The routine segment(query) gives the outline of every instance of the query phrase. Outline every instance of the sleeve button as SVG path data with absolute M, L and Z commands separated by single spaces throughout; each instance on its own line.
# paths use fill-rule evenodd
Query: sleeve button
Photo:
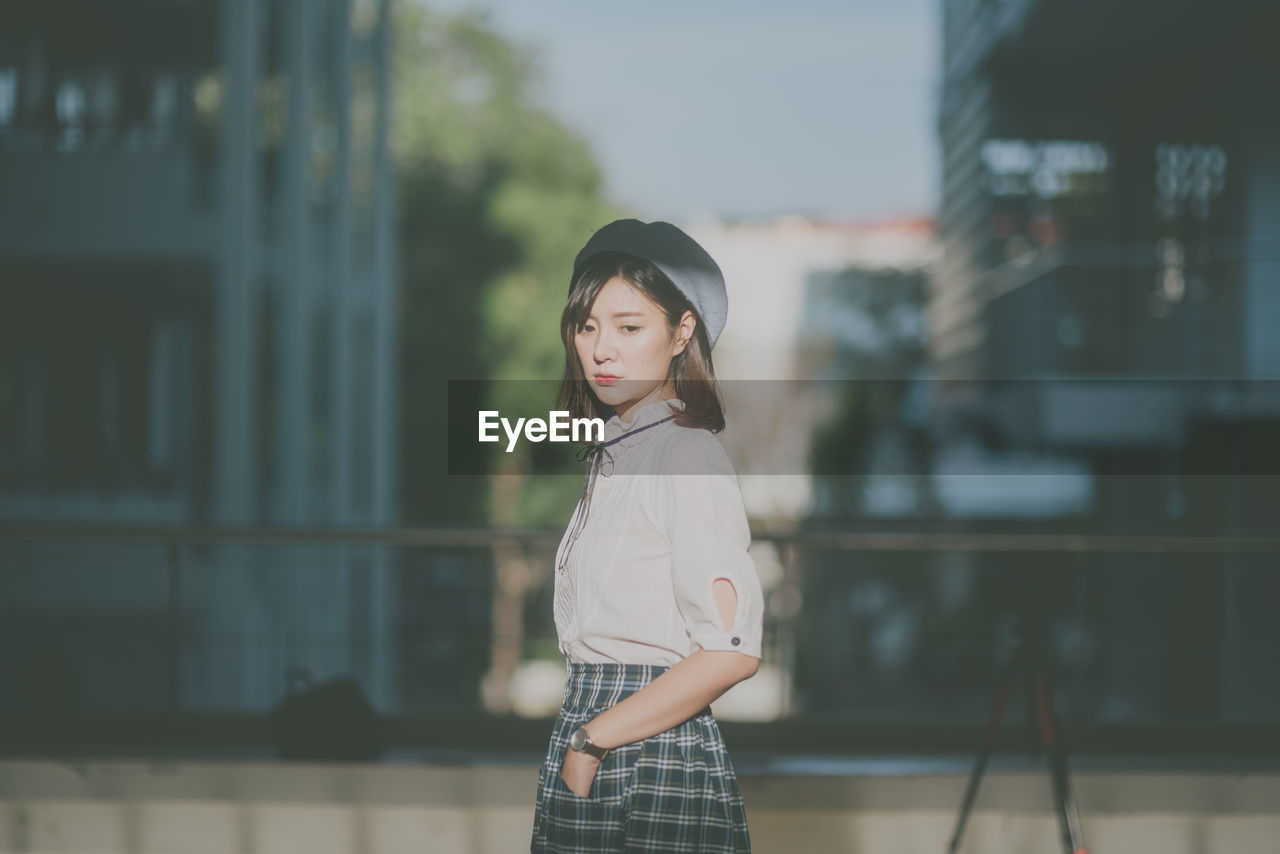
M 740 637 L 734 636 L 731 640 L 732 645 L 736 646 L 740 645 L 741 641 Z

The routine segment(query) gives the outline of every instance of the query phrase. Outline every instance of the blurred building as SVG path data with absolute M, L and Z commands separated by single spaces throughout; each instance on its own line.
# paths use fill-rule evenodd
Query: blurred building
M 1279 20 L 1274 5 L 1258 0 L 1098 3 L 1069 3 L 1052 0 L 958 0 L 943 3 L 943 88 L 938 120 L 943 152 L 942 259 L 930 304 L 931 356 L 955 403 L 993 395 L 970 381 L 1016 381 L 999 388 L 1000 408 L 977 406 L 999 433 L 1017 443 L 1098 452 L 1140 446 L 1173 450 L 1228 424 L 1276 418 L 1280 408 L 1260 381 L 1280 379 L 1280 341 L 1270 330 L 1280 315 L 1280 267 L 1276 252 L 1280 221 L 1280 124 L 1274 112 L 1280 64 L 1263 34 Z M 1247 390 L 1204 394 L 1210 379 L 1253 382 Z M 1110 381 L 1122 378 L 1188 381 L 1124 386 Z M 1087 411 L 1088 419 L 1059 416 Z
M 953 377 L 1065 374 L 1275 378 L 1280 372 L 1280 342 L 1269 330 L 1280 309 L 1274 236 L 1280 229 L 1280 123 L 1275 116 L 1279 63 L 1265 36 L 1277 22 L 1275 6 L 1263 0 L 1080 2 L 1053 0 L 949 0 L 943 3 L 943 86 L 938 120 L 944 163 L 941 229 L 945 255 L 931 310 L 934 357 L 940 370 Z
M 936 254 L 933 223 L 929 218 L 905 217 L 858 223 L 814 220 L 795 215 L 775 219 L 691 223 L 688 230 L 718 260 L 727 281 L 732 319 L 715 349 L 715 367 L 724 384 L 729 424 L 723 437 L 731 454 L 741 463 L 739 475 L 749 515 L 760 521 L 793 522 L 808 515 L 825 499 L 815 491 L 810 462 L 813 434 L 828 418 L 841 385 L 871 379 L 886 371 L 903 374 L 898 351 L 903 341 L 923 336 L 922 305 L 916 292 Z
M 388 1 L 378 0 L 52 0 L 0 6 L 0 484 L 0 520 L 217 524 L 380 525 L 395 522 L 396 368 L 392 188 L 388 141 Z M 316 549 L 313 555 L 212 548 L 182 555 L 182 591 L 167 589 L 165 561 L 134 553 L 72 552 L 6 550 L 0 638 L 17 631 L 67 645 L 80 667 L 128 681 L 129 667 L 113 667 L 85 633 L 143 632 L 177 608 L 191 632 L 182 639 L 179 685 L 151 670 L 154 651 L 135 660 L 134 687 L 184 707 L 264 705 L 278 697 L 286 664 L 356 674 L 380 698 L 389 690 L 392 662 L 379 633 L 390 632 L 386 555 Z M 120 702 L 120 684 L 89 687 L 87 704 Z
M 1280 59 L 1270 42 L 1280 18 L 1275 4 L 1258 0 L 1124 0 L 943 0 L 942 9 L 942 83 L 938 117 L 943 163 L 939 228 L 943 251 L 930 298 L 930 359 L 942 382 L 937 435 L 941 444 L 971 441 L 1004 453 L 1067 455 L 1081 462 L 1093 483 L 1069 514 L 1093 530 L 1117 532 L 1273 533 L 1280 415 L 1274 380 L 1280 379 L 1280 243 Z M 1280 646 L 1273 620 L 1251 603 L 1275 600 L 1276 580 L 1259 559 L 1238 555 L 1199 559 L 1186 554 L 1110 560 L 1092 588 L 1080 577 L 1063 596 L 1099 597 L 1095 638 L 1103 650 L 1092 692 L 1103 719 L 1280 720 L 1280 695 L 1264 675 Z M 1053 476 L 1052 467 L 1032 462 L 1024 473 Z

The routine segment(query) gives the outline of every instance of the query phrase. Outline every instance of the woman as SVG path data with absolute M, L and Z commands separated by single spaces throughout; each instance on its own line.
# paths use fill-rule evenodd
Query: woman
M 541 770 L 531 846 L 532 852 L 747 852 L 750 843 L 741 793 L 709 703 L 758 669 L 762 646 L 763 595 L 749 549 L 750 533 L 733 466 L 716 434 L 725 423 L 710 354 L 727 318 L 727 296 L 719 266 L 693 239 L 669 223 L 619 220 L 599 229 L 577 255 L 562 323 L 567 365 L 557 408 L 577 417 L 607 417 L 603 442 L 589 447 L 590 460 L 582 498 L 556 553 L 554 608 L 559 644 L 569 667 L 564 699 Z

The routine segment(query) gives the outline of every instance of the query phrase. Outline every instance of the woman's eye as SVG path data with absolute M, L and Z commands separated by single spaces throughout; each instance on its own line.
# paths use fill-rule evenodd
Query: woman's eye
M 641 328 L 637 326 L 624 326 L 623 329 L 629 333 L 637 331 Z
M 584 324 L 579 326 L 578 333 L 585 333 L 594 331 L 594 327 L 589 324 Z

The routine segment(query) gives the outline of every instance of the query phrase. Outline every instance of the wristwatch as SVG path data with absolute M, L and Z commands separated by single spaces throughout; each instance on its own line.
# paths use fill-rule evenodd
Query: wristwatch
M 606 757 L 610 749 L 600 747 L 591 742 L 589 735 L 585 727 L 579 726 L 569 736 L 569 747 L 574 750 L 585 752 L 601 761 Z

